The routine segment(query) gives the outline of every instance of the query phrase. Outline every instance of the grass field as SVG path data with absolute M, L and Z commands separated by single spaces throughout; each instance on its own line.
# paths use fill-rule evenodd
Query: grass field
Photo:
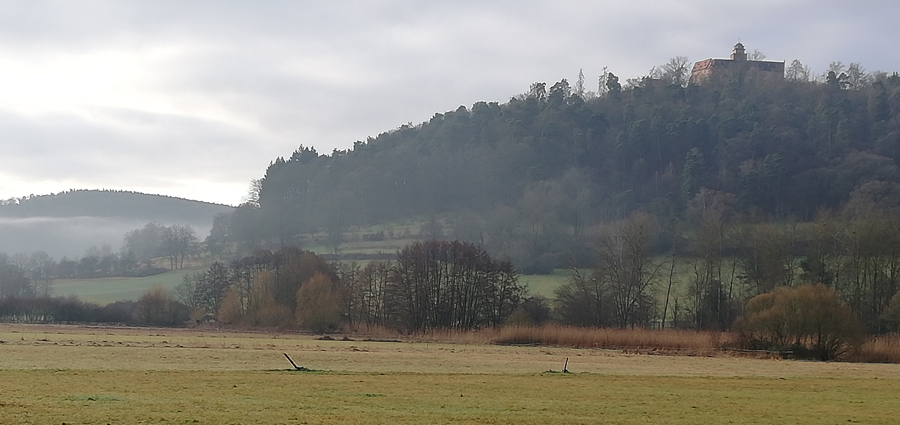
M 900 367 L 895 365 L 804 362 L 739 358 L 635 355 L 606 350 L 399 342 L 321 341 L 308 336 L 277 333 L 242 333 L 173 329 L 0 325 L 0 423 L 243 423 L 380 423 L 403 424 L 438 423 L 692 424 L 701 423 L 789 423 L 793 424 L 894 423 L 900 411 L 895 395 L 900 388 Z M 297 363 L 315 371 L 294 372 L 281 353 L 289 353 Z M 569 373 L 560 372 L 567 357 Z
M 181 283 L 185 274 L 200 272 L 206 269 L 201 266 L 187 269 L 175 270 L 157 275 L 146 277 L 122 277 L 87 279 L 62 279 L 54 282 L 53 295 L 61 296 L 76 295 L 83 301 L 92 302 L 102 305 L 112 302 L 123 300 L 136 300 L 153 285 L 159 285 L 171 289 Z
M 172 289 L 182 282 L 184 275 L 204 271 L 206 267 L 195 267 L 187 269 L 176 270 L 153 276 L 138 278 L 120 277 L 88 279 L 62 279 L 54 282 L 53 294 L 60 296 L 77 295 L 81 300 L 102 305 L 112 302 L 124 300 L 136 300 L 153 285 L 160 285 L 167 288 Z M 528 289 L 530 294 L 543 296 L 552 299 L 556 288 L 567 281 L 570 271 L 563 269 L 559 269 L 551 275 L 521 275 L 520 280 Z
M 573 271 L 566 269 L 556 269 L 553 274 L 545 275 L 519 275 L 519 282 L 525 285 L 530 295 L 539 295 L 551 299 L 555 299 L 555 290 L 560 286 L 567 282 Z

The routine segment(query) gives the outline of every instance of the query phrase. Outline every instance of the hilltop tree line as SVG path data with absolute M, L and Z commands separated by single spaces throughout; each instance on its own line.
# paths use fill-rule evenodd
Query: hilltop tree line
M 229 212 L 231 207 L 216 204 L 161 195 L 152 195 L 129 191 L 103 190 L 71 190 L 47 195 L 32 195 L 0 200 L 0 217 L 115 217 L 138 218 L 148 220 L 163 220 L 183 222 L 193 222 L 202 217 L 211 217 L 215 214 Z

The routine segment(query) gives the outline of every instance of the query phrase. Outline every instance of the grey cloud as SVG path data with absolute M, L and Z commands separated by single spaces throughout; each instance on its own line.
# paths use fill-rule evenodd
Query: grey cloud
M 170 183 L 173 176 L 201 175 L 219 182 L 233 180 L 235 187 L 243 190 L 246 182 L 260 174 L 266 162 L 248 163 L 245 159 L 249 150 L 260 150 L 260 144 L 252 144 L 265 138 L 251 134 L 241 134 L 239 130 L 214 123 L 202 122 L 182 117 L 150 114 L 134 111 L 106 109 L 103 113 L 112 120 L 118 120 L 128 126 L 115 129 L 71 116 L 41 117 L 33 120 L 0 113 L 0 132 L 4 137 L 0 144 L 5 153 L 0 159 L 0 169 L 7 173 L 13 173 L 29 180 L 81 180 L 91 188 L 165 185 Z M 273 156 L 279 149 L 270 147 L 263 155 Z

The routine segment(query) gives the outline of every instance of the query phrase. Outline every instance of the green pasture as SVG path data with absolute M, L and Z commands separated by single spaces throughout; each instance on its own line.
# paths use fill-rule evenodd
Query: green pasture
M 555 299 L 555 289 L 568 282 L 574 273 L 573 269 L 555 269 L 552 274 L 536 275 L 524 274 L 519 276 L 519 281 L 525 285 L 530 295 L 539 295 L 551 299 Z M 695 259 L 678 259 L 672 278 L 672 290 L 671 297 L 682 297 L 687 293 L 694 272 L 691 263 Z M 669 276 L 668 258 L 659 257 L 654 259 L 655 262 L 664 263 L 663 267 L 659 270 L 659 275 L 652 289 L 661 303 L 665 298 Z M 593 273 L 593 269 L 582 269 L 578 271 L 588 278 Z M 730 260 L 726 259 L 723 263 L 723 270 L 727 272 L 726 266 L 730 267 Z M 727 280 L 729 276 L 724 276 Z
M 519 275 L 519 281 L 527 288 L 529 295 L 537 295 L 542 296 L 548 299 L 555 299 L 555 290 L 560 286 L 568 282 L 570 277 L 574 271 L 567 269 L 555 269 L 553 274 L 543 275 Z M 585 272 L 590 274 L 590 271 Z
M 354 227 L 345 231 L 341 242 L 338 248 L 340 254 L 393 254 L 414 242 L 423 240 L 422 231 L 425 222 L 413 220 L 406 220 L 390 224 Z M 303 238 L 303 248 L 319 254 L 334 254 L 333 246 L 329 245 L 327 232 L 319 231 Z M 366 235 L 373 235 L 382 232 L 385 239 L 378 241 L 364 239 Z
M 84 301 L 96 303 L 101 305 L 122 300 L 136 300 L 151 287 L 155 285 L 160 285 L 166 288 L 172 289 L 182 282 L 185 275 L 204 271 L 204 267 L 196 267 L 188 269 L 175 270 L 157 275 L 145 277 L 119 277 L 88 279 L 65 279 L 54 281 L 53 294 L 57 296 L 63 296 L 74 295 Z
M 86 279 L 62 279 L 54 282 L 53 293 L 58 296 L 77 295 L 81 300 L 102 305 L 120 300 L 136 300 L 153 285 L 160 285 L 167 288 L 172 289 L 182 282 L 183 278 L 186 274 L 202 272 L 205 268 L 196 268 L 171 271 L 154 276 L 137 278 L 121 277 Z M 551 275 L 521 275 L 520 280 L 528 289 L 530 294 L 543 296 L 552 299 L 556 288 L 567 281 L 570 272 L 560 268 Z
M 145 277 L 120 277 L 85 279 L 65 279 L 54 281 L 53 294 L 57 296 L 77 295 L 81 300 L 104 305 L 111 302 L 125 300 L 136 300 L 153 285 L 160 285 L 166 288 L 172 289 L 182 282 L 184 276 L 191 273 L 203 272 L 206 268 L 201 266 L 187 269 L 176 270 L 153 276 Z M 573 272 L 568 269 L 556 269 L 552 274 L 542 275 L 520 275 L 519 280 L 528 290 L 529 295 L 539 295 L 552 300 L 555 296 L 555 290 L 568 281 Z M 686 287 L 686 274 L 679 274 L 673 290 L 677 291 Z M 660 285 L 658 288 L 664 296 L 664 287 Z M 586 274 L 591 270 L 585 270 Z

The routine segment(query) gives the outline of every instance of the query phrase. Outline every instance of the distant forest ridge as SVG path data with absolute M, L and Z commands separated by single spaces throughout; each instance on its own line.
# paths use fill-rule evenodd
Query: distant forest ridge
M 525 272 L 543 272 L 564 266 L 572 259 L 590 260 L 589 239 L 597 227 L 640 210 L 668 223 L 681 222 L 693 227 L 710 210 L 737 222 L 779 221 L 792 218 L 807 222 L 825 211 L 859 210 L 900 212 L 900 73 L 864 73 L 859 65 L 835 63 L 822 78 L 813 80 L 807 68 L 795 61 L 783 78 L 770 78 L 751 69 L 716 76 L 696 85 L 688 82 L 687 60 L 677 60 L 672 72 L 620 82 L 612 72 L 604 75 L 598 92 L 586 91 L 583 75 L 572 87 L 565 78 L 553 84 L 538 82 L 505 103 L 483 101 L 442 113 L 419 125 L 407 124 L 354 144 L 351 149 L 322 154 L 303 144 L 288 157 L 277 157 L 254 185 L 249 201 L 235 209 L 228 219 L 217 220 L 209 240 L 237 257 L 259 249 L 302 244 L 305 235 L 325 230 L 329 246 L 338 251 L 351 227 L 384 225 L 410 219 L 430 222 L 429 236 L 479 243 L 500 258 L 510 259 Z
M 0 217 L 110 217 L 136 219 L 148 221 L 210 222 L 215 215 L 222 213 L 229 213 L 233 208 L 229 206 L 162 195 L 147 194 L 130 191 L 106 190 L 84 190 L 80 189 L 45 195 L 35 195 L 19 198 L 13 198 L 0 201 Z

